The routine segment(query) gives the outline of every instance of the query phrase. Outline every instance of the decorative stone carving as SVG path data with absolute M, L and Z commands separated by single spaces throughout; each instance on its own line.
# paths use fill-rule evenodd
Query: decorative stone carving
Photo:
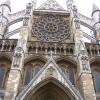
M 23 22 L 23 26 L 28 26 L 29 21 L 29 17 L 24 17 Z
M 73 14 L 76 19 L 78 17 L 77 8 L 74 4 L 73 9 Z
M 81 58 L 83 71 L 89 71 L 88 61 L 88 57 L 86 56 L 82 56 Z
M 22 48 L 21 47 L 17 47 L 15 50 L 14 58 L 13 63 L 13 67 L 17 67 L 18 68 L 21 61 L 22 53 L 24 53 Z
M 67 0 L 67 9 L 70 10 L 72 9 L 73 1 L 74 0 Z
M 75 23 L 75 27 L 76 29 L 80 29 L 80 22 L 78 16 L 78 14 L 76 6 L 73 6 L 73 15 L 75 19 L 74 21 Z
M 47 72 L 49 76 L 52 76 L 54 71 L 56 70 L 51 66 L 49 66 L 51 67 L 47 69 Z
M 42 6 L 37 9 L 41 10 L 53 10 L 60 11 L 64 11 L 64 9 L 54 0 L 48 0 L 47 2 L 42 5 Z
M 31 10 L 32 6 L 31 2 L 30 4 L 29 2 L 26 8 L 26 15 L 30 15 Z
M 53 42 L 59 41 L 63 41 L 63 40 L 68 38 L 70 34 L 70 30 L 69 21 L 65 21 L 64 19 L 59 16 L 56 16 L 56 17 L 52 15 L 48 15 L 50 16 L 46 16 L 40 17 L 40 18 L 35 20 L 32 27 L 32 35 L 37 37 L 38 40 L 46 41 Z
M 33 4 L 29 3 L 28 4 L 26 7 L 25 17 L 23 19 L 23 26 L 28 26 L 29 20 L 29 19 L 31 12 L 32 5 Z
M 79 19 L 76 19 L 74 20 L 76 29 L 80 29 L 80 23 Z
M 57 78 L 57 75 L 58 77 L 56 70 L 52 67 L 54 66 L 51 66 L 47 68 L 45 72 L 45 78 L 53 77 Z

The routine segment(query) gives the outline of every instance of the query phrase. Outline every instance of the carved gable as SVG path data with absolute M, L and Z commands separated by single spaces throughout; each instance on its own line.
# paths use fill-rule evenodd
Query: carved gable
M 71 94 L 75 96 L 76 99 L 77 97 L 77 100 L 83 100 L 80 95 L 79 93 L 78 95 L 78 92 L 70 82 L 71 81 L 67 80 L 59 67 L 56 63 L 52 56 L 51 57 L 41 70 L 37 74 L 28 85 L 19 95 L 16 100 L 24 100 L 25 96 L 37 85 L 39 85 L 37 84 L 47 79 L 53 78 L 60 82 L 62 84 L 66 87 L 67 87 L 67 88 L 71 93 Z
M 43 5 L 38 8 L 40 10 L 50 10 L 61 11 L 65 11 L 63 7 L 62 7 L 54 0 L 47 0 Z

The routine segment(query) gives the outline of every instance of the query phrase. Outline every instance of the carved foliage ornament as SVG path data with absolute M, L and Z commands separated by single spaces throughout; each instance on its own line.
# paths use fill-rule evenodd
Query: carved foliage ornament
M 38 40 L 46 41 L 51 42 L 61 41 L 69 37 L 70 31 L 69 20 L 68 22 L 63 19 L 64 18 L 59 17 L 55 16 L 57 17 L 51 15 L 49 16 L 47 16 L 41 17 L 35 20 L 32 27 L 32 35 L 37 37 Z

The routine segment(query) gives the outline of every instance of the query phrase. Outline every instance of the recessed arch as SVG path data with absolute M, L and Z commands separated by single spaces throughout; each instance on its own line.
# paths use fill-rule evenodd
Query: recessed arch
M 5 58 L 9 60 L 11 63 L 12 61 L 12 56 L 11 55 L 4 52 L 5 53 L 1 53 L 0 55 L 0 59 Z
M 61 61 L 65 61 L 66 63 L 66 61 L 71 63 L 76 66 L 77 66 L 77 62 L 74 58 L 70 57 L 62 57 L 64 56 L 60 57 L 56 59 L 55 58 L 56 63 Z
M 11 66 L 11 59 L 8 57 L 10 56 L 8 56 L 4 54 L 5 55 L 1 55 L 0 58 L 0 88 L 4 88 L 3 89 L 6 87 L 6 83 L 8 78 Z
M 98 57 L 96 57 L 92 59 L 91 62 L 90 66 L 91 68 L 92 76 L 94 84 L 94 88 L 96 92 L 96 93 L 100 93 L 100 58 Z
M 67 79 L 69 79 L 69 80 L 75 87 L 76 83 L 76 78 L 77 68 L 77 64 L 75 60 L 73 58 L 69 57 L 70 58 L 66 57 L 62 57 L 64 58 L 58 58 L 56 61 L 56 62 L 61 69 Z
M 50 77 L 38 83 L 35 87 L 31 88 L 30 92 L 29 90 L 28 93 L 26 95 L 20 96 L 15 100 L 20 100 L 18 99 L 23 100 L 35 100 L 37 99 L 32 99 L 34 98 L 35 95 L 35 97 L 36 98 L 36 97 L 38 94 L 36 96 L 36 94 L 40 89 L 44 90 L 41 88 L 44 88 L 48 90 L 48 88 L 47 88 L 49 85 L 53 85 L 54 87 L 52 89 L 56 88 L 54 89 L 59 89 L 62 91 L 59 93 L 63 93 L 62 98 L 64 99 L 56 99 L 59 100 L 83 100 L 82 96 L 78 93 L 79 94 L 75 93 L 74 94 L 75 91 L 72 92 L 72 91 L 69 90 L 68 87 L 64 86 L 61 82 L 56 79 L 52 77 Z M 52 96 L 49 92 L 49 97 L 51 95 L 51 98 Z M 43 99 L 38 99 L 38 100 L 42 100 Z M 47 92 L 49 91 L 44 91 Z M 47 87 L 45 87 L 46 85 Z M 52 90 L 51 92 L 53 92 Z
M 24 62 L 23 74 L 24 78 L 23 81 L 23 85 L 25 85 L 29 84 L 29 83 L 35 76 L 42 68 L 45 64 L 46 63 L 46 59 L 44 57 L 40 56 L 33 56 L 35 57 L 31 56 L 27 58 L 26 58 Z
M 100 57 L 92 57 L 90 60 L 90 64 L 91 64 L 96 61 L 100 62 Z
M 35 56 L 32 55 L 28 56 L 28 57 L 24 59 L 24 64 L 25 64 L 33 60 L 37 60 L 36 59 L 41 61 L 45 63 L 47 62 L 47 58 L 44 56 L 37 56 L 33 55 Z

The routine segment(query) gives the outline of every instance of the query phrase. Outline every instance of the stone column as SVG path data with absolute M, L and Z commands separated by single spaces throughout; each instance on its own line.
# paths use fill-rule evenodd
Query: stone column
M 26 9 L 25 17 L 23 19 L 23 26 L 21 28 L 20 33 L 20 37 L 19 39 L 16 47 L 15 50 L 12 63 L 8 79 L 6 87 L 6 91 L 4 100 L 15 100 L 16 97 L 18 93 L 19 84 L 21 79 L 23 64 L 24 60 L 24 56 L 27 48 L 26 46 L 27 44 L 28 36 L 30 33 L 30 19 L 31 19 L 30 17 L 32 16 L 29 16 L 33 14 L 31 12 L 32 8 L 31 10 L 32 6 L 31 3 L 29 3 Z
M 81 36 L 79 36 L 83 33 L 80 31 L 76 31 L 75 36 L 75 53 L 76 51 L 75 55 L 76 53 L 77 65 L 77 70 L 78 68 L 77 72 L 78 70 L 77 77 L 78 75 L 77 80 L 78 85 L 80 85 L 82 96 L 83 94 L 84 100 L 96 100 L 96 96 L 94 88 L 92 76 L 90 66 L 89 60 L 86 49 L 85 44 L 82 40 Z
M 77 79 L 78 87 L 79 85 L 81 89 L 80 90 L 81 94 L 82 93 L 84 100 L 96 100 L 96 96 L 94 88 L 93 81 L 91 73 L 90 65 L 88 56 L 84 41 L 82 40 L 83 36 L 82 32 L 80 28 L 80 22 L 78 17 L 77 8 L 76 10 L 74 5 L 73 16 L 73 31 L 74 35 L 75 47 L 75 52 L 77 63 Z

